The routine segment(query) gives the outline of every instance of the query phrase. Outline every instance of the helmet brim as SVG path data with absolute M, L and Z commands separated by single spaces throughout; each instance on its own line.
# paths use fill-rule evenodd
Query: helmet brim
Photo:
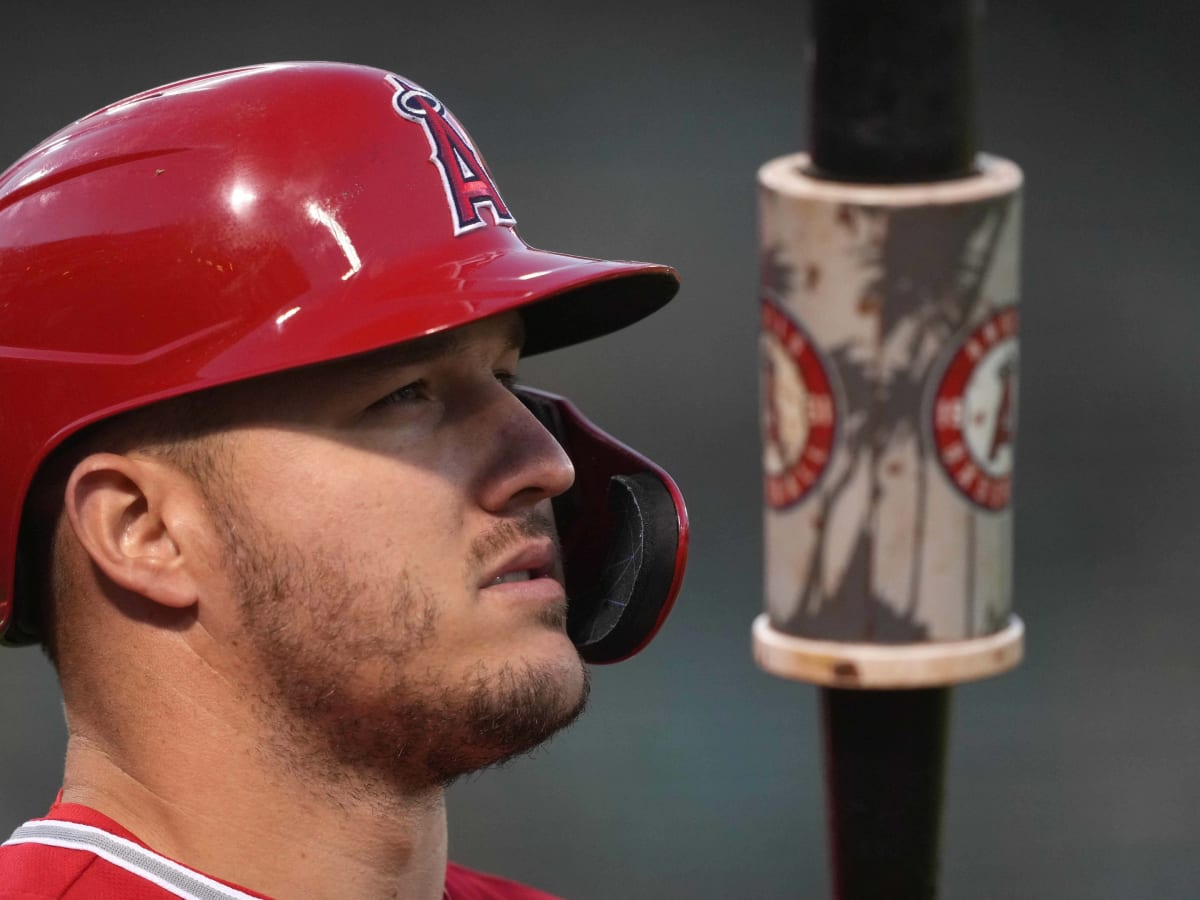
M 600 260 L 522 247 L 448 265 L 434 266 L 416 278 L 410 269 L 392 272 L 384 264 L 376 271 L 363 270 L 338 288 L 272 314 L 221 347 L 193 377 L 178 380 L 191 383 L 189 390 L 374 351 L 512 310 L 521 310 L 527 332 L 523 355 L 538 354 L 614 332 L 650 315 L 668 302 L 679 289 L 679 277 L 672 267 L 640 262 Z

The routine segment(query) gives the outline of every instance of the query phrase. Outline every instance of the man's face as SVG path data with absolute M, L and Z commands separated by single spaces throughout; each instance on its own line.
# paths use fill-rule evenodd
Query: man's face
M 565 631 L 566 603 L 549 499 L 570 487 L 574 472 L 563 451 L 509 390 L 519 357 L 520 321 L 514 312 L 370 356 L 278 376 L 248 387 L 257 416 L 218 437 L 220 463 L 206 487 L 216 532 L 212 589 L 233 592 L 241 609 L 229 639 L 256 704 L 271 719 L 280 751 L 296 761 L 413 786 L 439 783 L 529 749 L 572 720 L 582 708 L 587 690 L 585 670 Z

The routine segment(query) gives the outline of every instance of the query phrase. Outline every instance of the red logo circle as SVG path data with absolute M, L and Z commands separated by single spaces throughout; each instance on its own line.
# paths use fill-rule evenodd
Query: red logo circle
M 932 409 L 934 443 L 940 464 L 954 486 L 970 502 L 985 509 L 996 511 L 1006 508 L 1010 502 L 1016 422 L 1016 399 L 1018 350 L 1017 341 L 1018 314 L 1015 307 L 1008 307 L 995 313 L 972 331 L 951 357 L 934 394 Z
M 762 424 L 766 503 L 777 509 L 789 507 L 804 498 L 819 480 L 829 464 L 834 441 L 837 409 L 826 370 L 811 341 L 801 328 L 773 303 L 765 299 L 762 303 Z

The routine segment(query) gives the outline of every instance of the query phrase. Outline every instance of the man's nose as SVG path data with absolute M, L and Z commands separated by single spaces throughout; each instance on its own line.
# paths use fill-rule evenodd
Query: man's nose
M 513 393 L 502 387 L 503 396 L 499 397 L 488 414 L 491 426 L 481 439 L 488 442 L 488 446 L 481 448 L 483 457 L 488 460 L 480 488 L 481 506 L 497 515 L 519 512 L 537 503 L 564 493 L 574 482 L 575 475 L 573 463 L 557 440 L 537 419 Z

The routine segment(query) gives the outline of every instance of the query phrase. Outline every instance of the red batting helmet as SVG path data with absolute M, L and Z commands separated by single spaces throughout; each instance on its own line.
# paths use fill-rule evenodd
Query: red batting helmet
M 672 298 L 679 282 L 672 268 L 642 263 L 604 261 L 533 250 L 516 235 L 513 216 L 466 132 L 434 96 L 408 80 L 377 69 L 333 63 L 294 63 L 252 67 L 190 79 L 131 97 L 83 118 L 49 138 L 0 176 L 0 495 L 0 640 L 14 644 L 36 639 L 36 618 L 12 589 L 21 511 L 31 480 L 51 449 L 83 427 L 126 410 L 225 383 L 374 350 L 510 310 L 522 310 L 529 355 L 608 333 L 648 315 Z M 687 519 L 678 490 L 663 471 L 594 428 L 557 397 L 529 394 L 524 400 L 564 444 L 580 472 L 576 488 L 559 502 L 572 607 L 570 630 L 586 658 L 610 662 L 639 650 L 659 627 L 678 590 L 686 554 Z M 646 563 L 631 575 L 623 566 L 634 550 Z M 580 527 L 586 521 L 606 526 L 608 536 Z

